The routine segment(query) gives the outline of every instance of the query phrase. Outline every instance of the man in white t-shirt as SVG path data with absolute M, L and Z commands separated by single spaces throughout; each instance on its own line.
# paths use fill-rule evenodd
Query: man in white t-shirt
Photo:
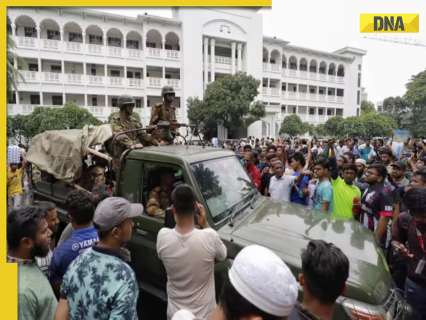
M 167 318 L 170 319 L 179 309 L 185 309 L 193 313 L 197 319 L 208 319 L 216 304 L 215 296 L 214 267 L 215 261 L 221 261 L 226 258 L 227 250 L 216 231 L 208 227 L 205 210 L 203 206 L 195 201 L 195 194 L 189 185 L 183 184 L 176 187 L 172 194 L 173 210 L 176 225 L 174 229 L 163 228 L 159 231 L 157 239 L 157 252 L 165 267 L 167 274 L 167 293 L 168 297 Z M 204 229 L 195 229 L 195 215 L 197 215 L 198 224 Z
M 274 161 L 273 167 L 275 175 L 271 179 L 269 185 L 268 191 L 272 200 L 285 201 L 290 202 L 290 194 L 293 184 L 297 177 L 295 176 L 283 175 L 284 171 L 283 164 L 281 161 Z

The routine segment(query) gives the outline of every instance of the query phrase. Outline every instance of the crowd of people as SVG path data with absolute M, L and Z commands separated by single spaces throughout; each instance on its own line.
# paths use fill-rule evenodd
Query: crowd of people
M 396 150 L 394 143 L 379 140 L 309 141 L 302 139 L 250 139 L 243 143 L 228 143 L 223 146 L 235 150 L 259 192 L 275 201 L 286 201 L 311 208 L 314 214 L 324 214 L 336 219 L 354 219 L 371 231 L 387 258 L 395 281 L 414 310 L 413 319 L 426 319 L 426 147 L 423 141 L 410 140 Z M 8 197 L 10 211 L 7 218 L 8 261 L 19 263 L 19 319 L 49 320 L 57 319 L 138 319 L 137 306 L 139 289 L 135 274 L 129 264 L 131 257 L 125 246 L 132 236 L 134 219 L 143 213 L 143 206 L 109 194 L 95 198 L 84 189 L 76 189 L 68 194 L 64 205 L 71 222 L 60 236 L 58 210 L 53 202 L 38 201 L 28 205 L 15 196 L 24 194 L 24 185 L 19 189 L 16 181 L 22 181 L 22 158 L 14 160 L 11 154 L 8 172 Z M 231 320 L 333 319 L 336 300 L 344 291 L 349 272 L 349 260 L 339 248 L 320 239 L 310 241 L 301 254 L 301 272 L 296 278 L 282 259 L 269 249 L 256 245 L 247 246 L 237 254 L 228 272 L 228 277 L 216 302 L 214 270 L 215 262 L 225 260 L 227 256 L 227 248 L 215 230 L 208 225 L 205 208 L 198 202 L 191 186 L 181 183 L 171 193 L 173 227 L 160 229 L 155 249 L 167 272 L 167 318 L 176 320 L 195 319 Z M 297 301 L 300 288 L 304 289 L 302 301 Z

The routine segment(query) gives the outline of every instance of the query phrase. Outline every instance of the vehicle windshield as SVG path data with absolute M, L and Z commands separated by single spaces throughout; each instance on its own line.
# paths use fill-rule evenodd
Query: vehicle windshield
M 249 177 L 236 156 L 223 158 L 199 162 L 192 165 L 192 171 L 198 184 L 212 217 L 214 222 L 222 220 L 231 214 L 231 208 L 241 202 L 243 199 L 256 190 Z

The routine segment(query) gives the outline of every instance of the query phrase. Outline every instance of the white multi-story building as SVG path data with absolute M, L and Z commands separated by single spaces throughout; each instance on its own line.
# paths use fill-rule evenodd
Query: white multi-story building
M 305 122 L 320 123 L 335 115 L 355 116 L 360 103 L 362 58 L 366 51 L 349 47 L 330 53 L 291 45 L 285 40 L 262 36 L 262 16 L 256 9 L 236 8 L 173 8 L 173 18 L 144 15 L 133 18 L 88 9 L 12 8 L 7 11 L 11 22 L 11 32 L 16 44 L 16 54 L 24 60 L 21 66 L 15 61 L 23 76 L 23 80 L 19 80 L 17 92 L 11 97 L 8 106 L 9 114 L 29 114 L 38 105 L 59 107 L 70 101 L 86 108 L 103 121 L 115 108 L 119 94 L 133 95 L 138 103 L 136 109 L 145 125 L 149 121 L 150 107 L 161 100 L 161 86 L 172 85 L 176 91 L 177 116 L 180 121 L 186 121 L 186 98 L 197 96 L 202 98 L 204 89 L 208 83 L 225 75 L 243 71 L 262 81 L 258 98 L 266 104 L 266 116 L 249 127 L 248 134 L 256 136 L 276 136 L 281 121 L 288 114 L 298 114 Z

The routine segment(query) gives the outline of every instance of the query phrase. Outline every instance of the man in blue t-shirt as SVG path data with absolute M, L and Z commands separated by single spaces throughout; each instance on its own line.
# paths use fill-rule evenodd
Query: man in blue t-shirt
M 94 206 L 89 193 L 81 190 L 75 190 L 68 194 L 65 205 L 68 211 L 73 229 L 71 236 L 63 242 L 54 250 L 51 263 L 49 267 L 49 279 L 56 294 L 58 294 L 62 279 L 72 261 L 85 250 L 93 246 L 98 240 L 98 234 L 92 223 L 94 212 Z
M 313 208 L 322 211 L 326 213 L 332 213 L 333 191 L 332 186 L 329 179 L 329 163 L 327 159 L 320 159 L 315 162 L 314 171 L 315 175 L 318 177 L 319 181 L 314 193 L 313 200 Z
M 298 177 L 293 186 L 290 196 L 290 201 L 294 203 L 298 203 L 306 206 L 308 204 L 309 188 L 308 190 L 309 180 L 309 176 L 303 174 L 303 169 L 305 165 L 305 159 L 303 154 L 299 152 L 295 152 L 292 156 L 289 161 L 291 167 L 294 171 L 293 175 Z

